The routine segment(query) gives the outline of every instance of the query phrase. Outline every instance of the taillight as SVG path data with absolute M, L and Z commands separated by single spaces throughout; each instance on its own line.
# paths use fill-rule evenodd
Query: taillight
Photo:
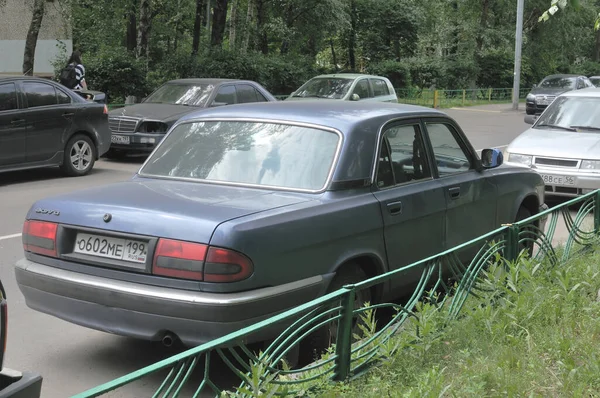
M 248 278 L 253 272 L 253 265 L 250 259 L 240 253 L 227 249 L 212 247 L 206 245 L 181 241 L 165 239 L 159 239 L 154 257 L 152 272 L 155 275 L 209 282 L 235 282 Z
M 24 250 L 31 252 L 48 256 L 57 257 L 56 242 L 56 237 L 58 226 L 58 224 L 50 222 L 31 220 L 26 220 L 23 226 L 23 230 L 22 237 Z
M 107 105 L 104 105 L 104 109 L 103 112 L 106 116 L 108 114 L 108 110 Z

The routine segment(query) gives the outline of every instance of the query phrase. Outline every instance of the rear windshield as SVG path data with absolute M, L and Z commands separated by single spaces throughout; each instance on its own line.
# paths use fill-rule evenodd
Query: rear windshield
M 172 104 L 196 106 L 201 106 L 205 105 L 214 87 L 213 85 L 207 84 L 179 84 L 169 83 L 160 87 L 145 100 L 144 103 L 153 103 Z
M 340 143 L 340 136 L 333 132 L 307 127 L 273 123 L 238 121 L 205 121 L 180 124 L 172 130 L 152 154 L 140 171 L 140 175 L 211 181 L 225 183 L 284 188 L 298 190 L 318 191 L 324 188 L 332 169 Z

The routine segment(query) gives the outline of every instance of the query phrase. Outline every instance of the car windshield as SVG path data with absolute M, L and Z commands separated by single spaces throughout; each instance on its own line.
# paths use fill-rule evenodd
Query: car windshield
M 352 84 L 353 79 L 345 78 L 313 78 L 298 89 L 292 97 L 310 97 L 319 98 L 340 99 L 345 96 Z
M 324 188 L 333 165 L 340 142 L 338 134 L 320 129 L 283 124 L 243 121 L 206 121 L 183 123 L 174 128 L 152 154 L 140 171 L 141 175 L 211 181 L 223 183 L 278 187 L 299 190 L 317 191 Z
M 541 129 L 550 128 L 563 131 L 574 131 L 597 132 L 600 130 L 600 98 L 588 97 L 558 97 L 546 110 L 539 118 L 534 127 Z
M 180 84 L 168 83 L 160 87 L 145 100 L 144 103 L 154 103 L 173 104 L 195 106 L 204 106 L 214 87 L 214 85 L 208 84 Z
M 543 79 L 539 86 L 539 87 L 544 88 L 573 89 L 576 87 L 576 77 L 552 77 Z

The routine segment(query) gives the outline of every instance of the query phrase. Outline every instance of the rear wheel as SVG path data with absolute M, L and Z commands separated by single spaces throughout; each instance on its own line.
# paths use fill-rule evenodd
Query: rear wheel
M 70 176 L 82 176 L 88 174 L 92 169 L 95 163 L 97 150 L 94 144 L 90 138 L 82 134 L 77 134 L 70 139 L 65 147 L 63 163 L 61 167 L 64 173 Z
M 313 361 L 318 359 L 330 346 L 336 342 L 338 321 L 332 321 L 306 337 L 301 343 L 298 360 L 299 366 L 305 366 Z M 354 284 L 365 280 L 367 277 L 361 267 L 354 263 L 349 263 L 339 270 L 329 286 L 328 293 L 335 291 L 349 284 Z M 372 302 L 371 292 L 368 288 L 357 292 L 355 298 L 354 308 L 356 309 L 364 306 L 365 302 Z M 356 318 L 353 323 L 354 328 L 358 329 Z M 354 330 L 355 334 L 358 330 Z

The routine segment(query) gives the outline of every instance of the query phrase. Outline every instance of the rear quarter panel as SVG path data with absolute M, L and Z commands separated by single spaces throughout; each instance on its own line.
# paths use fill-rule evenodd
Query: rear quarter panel
M 108 123 L 108 115 L 103 113 L 104 105 L 93 103 L 86 103 L 74 105 L 77 111 L 73 121 L 72 128 L 65 139 L 65 143 L 76 133 L 80 132 L 87 133 L 94 141 L 97 147 L 97 155 L 101 156 L 108 151 L 111 141 L 111 135 Z
M 334 273 L 338 266 L 351 259 L 367 254 L 381 267 L 381 271 L 387 269 L 383 233 L 382 220 L 379 205 L 373 195 L 366 190 L 360 191 L 328 192 L 321 195 L 316 195 L 314 200 L 283 208 L 275 209 L 223 223 L 216 229 L 210 244 L 234 249 L 243 253 L 250 257 L 254 264 L 255 269 L 252 277 L 235 287 L 241 289 L 274 286 L 318 275 Z

